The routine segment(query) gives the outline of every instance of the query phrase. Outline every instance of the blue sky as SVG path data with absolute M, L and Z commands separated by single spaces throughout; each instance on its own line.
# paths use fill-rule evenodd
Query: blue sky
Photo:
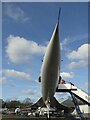
M 32 101 L 36 101 L 41 95 L 41 86 L 38 82 L 38 78 L 39 76 L 42 63 L 42 60 L 45 53 L 46 47 L 49 41 L 57 21 L 58 13 L 60 7 L 61 7 L 60 26 L 60 35 L 61 55 L 61 59 L 63 59 L 63 62 L 61 62 L 61 76 L 67 81 L 69 81 L 80 87 L 82 89 L 88 92 L 87 86 L 88 82 L 88 63 L 87 59 L 88 53 L 88 3 L 25 3 L 21 2 L 23 3 L 3 3 L 2 6 L 2 73 L 3 75 L 1 79 L 0 77 L 0 84 L 2 80 L 2 98 L 6 100 L 7 99 L 19 99 L 21 100 L 27 97 L 30 97 Z M 56 97 L 60 98 L 60 93 L 58 96 L 56 93 Z

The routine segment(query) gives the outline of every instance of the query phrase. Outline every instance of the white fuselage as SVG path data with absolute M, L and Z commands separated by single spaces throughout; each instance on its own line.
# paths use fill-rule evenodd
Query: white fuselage
M 55 93 L 58 81 L 59 75 L 60 58 L 60 48 L 59 35 L 58 24 L 56 24 L 55 29 L 52 36 L 50 41 L 47 47 L 46 52 L 44 58 L 44 59 L 41 70 L 41 76 L 42 92 L 42 96 L 45 103 L 49 102 L 51 100 Z

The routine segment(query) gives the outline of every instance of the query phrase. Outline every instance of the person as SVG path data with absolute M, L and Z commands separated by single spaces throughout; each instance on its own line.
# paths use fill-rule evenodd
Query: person
M 65 80 L 63 78 L 61 81 L 62 84 L 65 84 Z

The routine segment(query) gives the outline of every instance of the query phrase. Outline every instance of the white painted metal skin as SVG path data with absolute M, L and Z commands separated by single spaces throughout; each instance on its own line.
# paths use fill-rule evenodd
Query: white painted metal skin
M 59 34 L 59 23 L 57 23 L 54 30 L 53 34 L 49 43 L 47 47 L 46 53 L 45 54 L 44 59 L 41 70 L 41 76 L 42 92 L 42 96 L 45 103 L 46 104 L 48 104 L 54 95 L 56 90 L 57 85 L 59 77 L 59 73 L 60 59 L 60 49 Z
M 72 93 L 85 101 L 90 105 L 90 95 L 84 91 L 77 87 L 73 85 L 69 84 L 60 84 L 58 87 L 59 90 L 68 90 L 66 91 L 71 90 L 71 94 Z

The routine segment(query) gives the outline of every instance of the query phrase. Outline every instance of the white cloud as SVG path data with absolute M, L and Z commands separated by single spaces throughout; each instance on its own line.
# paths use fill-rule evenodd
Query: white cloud
M 89 63 L 85 60 L 81 60 L 72 62 L 70 64 L 69 63 L 67 67 L 70 69 L 76 68 L 80 68 L 85 66 Z
M 74 76 L 72 72 L 70 73 L 66 72 L 62 72 L 61 74 L 60 72 L 60 76 L 63 78 L 73 78 L 73 76 Z
M 28 40 L 22 37 L 17 36 L 15 37 L 11 35 L 6 39 L 8 40 L 8 44 L 6 48 L 6 52 L 11 62 L 16 63 L 20 63 L 25 62 L 29 60 L 31 60 L 32 56 L 35 55 L 41 55 L 45 53 L 46 47 L 41 45 L 38 45 L 36 42 Z
M 67 45 L 69 41 L 69 37 L 65 38 L 62 42 L 62 45 Z
M 90 44 L 84 44 L 80 46 L 77 50 L 76 52 L 75 50 L 70 53 L 67 55 L 68 59 L 87 59 L 88 57 L 88 47 L 90 47 Z
M 16 78 L 24 80 L 31 80 L 31 76 L 28 74 L 27 73 L 14 70 L 5 69 L 7 70 L 3 70 L 2 73 L 3 75 L 7 77 Z
M 26 89 L 21 92 L 24 94 L 28 94 L 31 95 L 29 94 L 33 95 L 36 94 L 37 91 L 32 89 Z
M 62 43 L 61 44 L 61 48 L 67 52 L 71 51 L 70 50 L 71 44 L 73 44 L 73 43 L 77 44 L 78 41 L 82 41 L 83 39 L 83 41 L 88 42 L 88 35 L 87 33 L 85 34 L 83 34 L 75 36 L 69 37 L 69 36 L 63 39 Z M 86 41 L 86 40 L 87 40 L 87 41 Z
M 62 50 L 68 51 L 67 44 L 68 46 L 69 37 L 66 38 L 65 37 L 61 43 L 60 42 L 61 47 L 61 51 Z
M 71 60 L 71 63 L 66 66 L 70 69 L 77 68 L 79 68 L 84 67 L 89 64 L 88 58 L 90 57 L 89 52 L 90 48 L 90 44 L 85 44 L 81 45 L 77 50 L 74 50 L 67 55 L 68 59 Z
M 27 17 L 25 12 L 20 8 L 13 5 L 14 4 L 10 4 L 6 6 L 5 10 L 5 14 L 9 17 L 16 22 L 25 22 L 29 20 L 29 17 Z

